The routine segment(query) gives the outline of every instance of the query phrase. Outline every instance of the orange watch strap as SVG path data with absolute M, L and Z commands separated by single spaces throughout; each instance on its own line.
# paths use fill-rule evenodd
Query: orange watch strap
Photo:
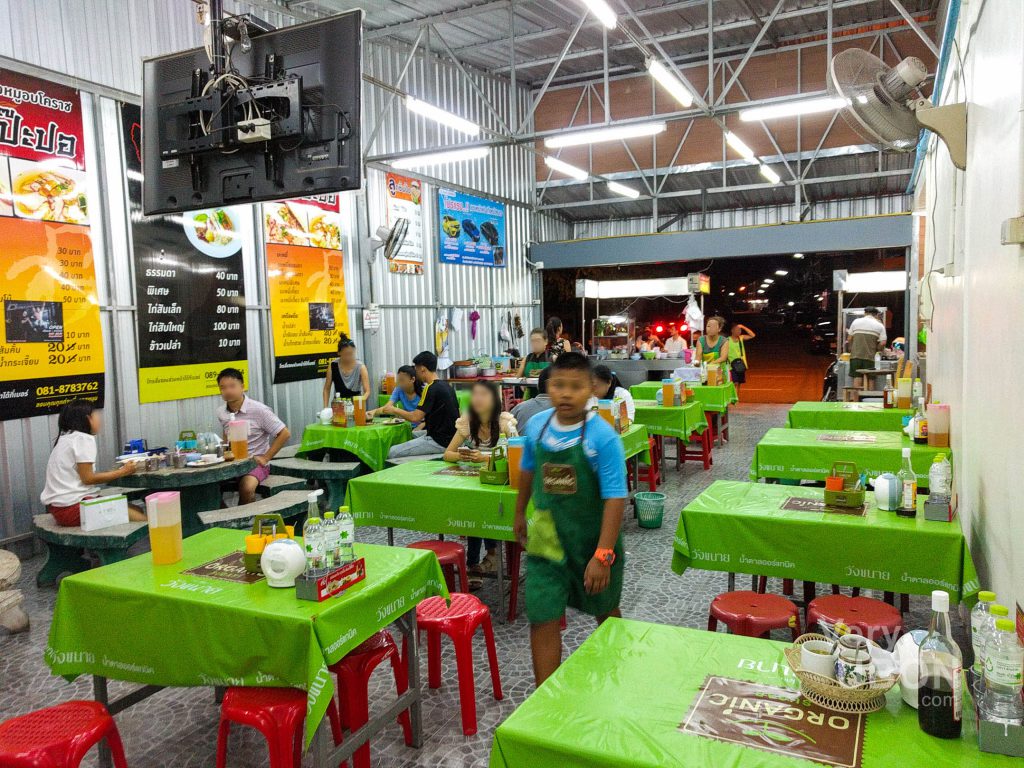
M 607 566 L 614 564 L 616 557 L 613 549 L 605 548 L 597 548 L 593 557 L 603 564 Z

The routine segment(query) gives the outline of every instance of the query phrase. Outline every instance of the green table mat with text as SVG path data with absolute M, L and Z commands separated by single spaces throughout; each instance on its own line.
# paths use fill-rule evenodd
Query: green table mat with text
M 738 402 L 738 394 L 734 383 L 728 382 L 724 384 L 711 386 L 696 384 L 692 382 L 686 382 L 686 387 L 694 391 L 694 398 L 703 405 L 705 411 L 720 413 L 725 412 L 730 405 Z M 657 392 L 661 391 L 662 383 L 658 382 L 647 382 L 631 386 L 630 392 L 635 400 L 656 400 Z
M 646 426 L 649 434 L 652 434 L 687 440 L 693 432 L 701 433 L 707 426 L 704 408 L 698 400 L 685 405 L 668 407 L 661 406 L 652 401 L 635 401 L 636 410 L 635 421 Z
M 980 588 L 974 564 L 958 520 L 943 523 L 923 519 L 924 496 L 920 497 L 918 516 L 912 519 L 877 509 L 871 491 L 867 495 L 869 506 L 865 516 L 781 509 L 790 497 L 823 500 L 823 489 L 733 481 L 716 481 L 682 509 L 673 544 L 672 570 L 681 575 L 687 568 L 761 575 L 911 594 L 929 594 L 935 588 L 949 592 L 953 602 L 972 598 Z
M 298 600 L 293 589 L 271 589 L 264 580 L 250 585 L 181 573 L 244 547 L 245 532 L 211 528 L 183 541 L 183 560 L 173 565 L 154 566 L 150 553 L 64 578 L 60 585 L 44 659 L 53 673 L 70 679 L 85 673 L 142 684 L 179 687 L 206 686 L 290 686 L 308 691 L 306 742 L 310 741 L 336 688 L 327 667 L 429 596 L 448 594 L 440 567 L 432 552 L 356 543 L 356 556 L 365 558 L 367 577 L 343 594 L 320 603 Z
M 794 757 L 769 737 L 781 735 L 765 727 L 760 745 L 781 751 L 770 751 L 681 731 L 680 727 L 708 674 L 796 690 L 800 685 L 784 659 L 782 643 L 734 635 L 612 618 L 596 629 L 535 692 L 496 728 L 490 758 L 490 768 L 753 768 L 811 768 L 822 764 Z M 861 768 L 1008 768 L 1020 765 L 1020 759 L 979 752 L 973 718 L 965 712 L 962 737 L 950 740 L 934 738 L 920 731 L 916 711 L 903 703 L 898 685 L 887 694 L 885 708 L 866 716 L 861 756 Z M 969 696 L 965 695 L 965 711 L 972 705 Z
M 830 402 L 802 401 L 794 404 L 788 412 L 787 426 L 791 428 L 827 430 L 831 429 L 846 430 L 901 431 L 903 428 L 902 419 L 913 415 L 913 410 L 891 408 L 886 410 L 881 404 L 856 402 Z
M 354 455 L 374 472 L 383 469 L 391 446 L 409 441 L 412 436 L 412 428 L 409 422 L 395 425 L 373 424 L 362 427 L 337 427 L 332 425 L 310 424 L 304 428 L 299 454 L 324 449 L 342 450 Z

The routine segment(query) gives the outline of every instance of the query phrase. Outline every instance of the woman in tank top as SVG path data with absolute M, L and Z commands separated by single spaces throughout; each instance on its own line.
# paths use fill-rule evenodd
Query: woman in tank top
M 330 405 L 332 387 L 335 394 L 343 399 L 351 399 L 357 396 L 370 396 L 369 376 L 365 365 L 357 360 L 355 343 L 342 332 L 338 345 L 338 358 L 329 365 L 326 375 L 323 391 L 323 403 L 325 408 Z

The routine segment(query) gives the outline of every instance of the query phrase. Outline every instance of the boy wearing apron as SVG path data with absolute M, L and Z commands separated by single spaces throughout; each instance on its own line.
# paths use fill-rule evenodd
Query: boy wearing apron
M 527 551 L 526 596 L 535 679 L 538 687 L 561 663 L 560 620 L 569 606 L 594 616 L 599 623 L 610 616 L 618 616 L 625 559 L 620 531 L 627 492 L 624 451 L 619 436 L 605 420 L 585 409 L 592 392 L 592 373 L 587 357 L 577 353 L 563 353 L 550 367 L 548 393 L 555 408 L 537 414 L 527 425 L 514 527 L 517 538 Z M 534 510 L 528 525 L 525 512 L 532 497 Z

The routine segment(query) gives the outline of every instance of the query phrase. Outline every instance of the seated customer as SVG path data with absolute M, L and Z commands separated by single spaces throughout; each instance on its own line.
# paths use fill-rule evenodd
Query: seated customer
M 519 429 L 524 430 L 530 419 L 538 413 L 553 407 L 550 397 L 547 393 L 548 381 L 550 377 L 550 368 L 545 368 L 540 371 L 537 385 L 538 395 L 515 406 L 511 412 Z
M 269 463 L 279 450 L 285 446 L 290 436 L 289 430 L 267 405 L 246 396 L 244 389 L 244 380 L 242 372 L 234 368 L 226 368 L 218 374 L 217 380 L 224 403 L 216 413 L 222 429 L 226 433 L 228 422 L 239 420 L 248 421 L 248 455 L 256 461 L 256 466 L 238 481 L 239 505 L 254 502 L 258 485 L 270 475 Z
M 623 387 L 616 374 L 604 365 L 598 365 L 593 368 L 593 377 L 594 395 L 588 403 L 588 408 L 597 407 L 599 399 L 610 399 L 616 402 L 625 402 L 627 410 L 627 417 L 631 422 L 635 420 L 635 403 L 629 390 Z
M 102 427 L 100 410 L 91 401 L 73 400 L 62 408 L 58 418 L 59 434 L 47 463 L 44 488 L 39 498 L 59 526 L 76 527 L 80 525 L 80 502 L 98 496 L 100 492 L 94 486 L 109 483 L 136 471 L 136 464 L 132 461 L 115 470 L 97 473 L 94 466 L 97 454 L 96 436 Z M 129 519 L 133 521 L 146 521 L 145 513 L 129 504 Z
M 414 411 L 404 411 L 388 403 L 380 411 L 385 414 L 395 416 L 414 423 L 423 421 L 425 426 L 424 433 L 407 442 L 393 446 L 389 452 L 388 459 L 437 454 L 443 454 L 456 433 L 455 423 L 459 416 L 459 408 L 455 393 L 447 383 L 437 379 L 437 357 L 433 352 L 425 351 L 418 354 L 413 361 L 417 377 L 424 387 L 420 403 Z
M 423 386 L 417 378 L 415 368 L 409 364 L 398 368 L 396 379 L 396 386 L 385 406 L 370 412 L 370 416 L 387 415 L 386 407 L 390 406 L 396 410 L 402 410 L 410 413 L 418 408 L 422 397 Z M 413 429 L 419 426 L 419 422 L 413 422 Z

